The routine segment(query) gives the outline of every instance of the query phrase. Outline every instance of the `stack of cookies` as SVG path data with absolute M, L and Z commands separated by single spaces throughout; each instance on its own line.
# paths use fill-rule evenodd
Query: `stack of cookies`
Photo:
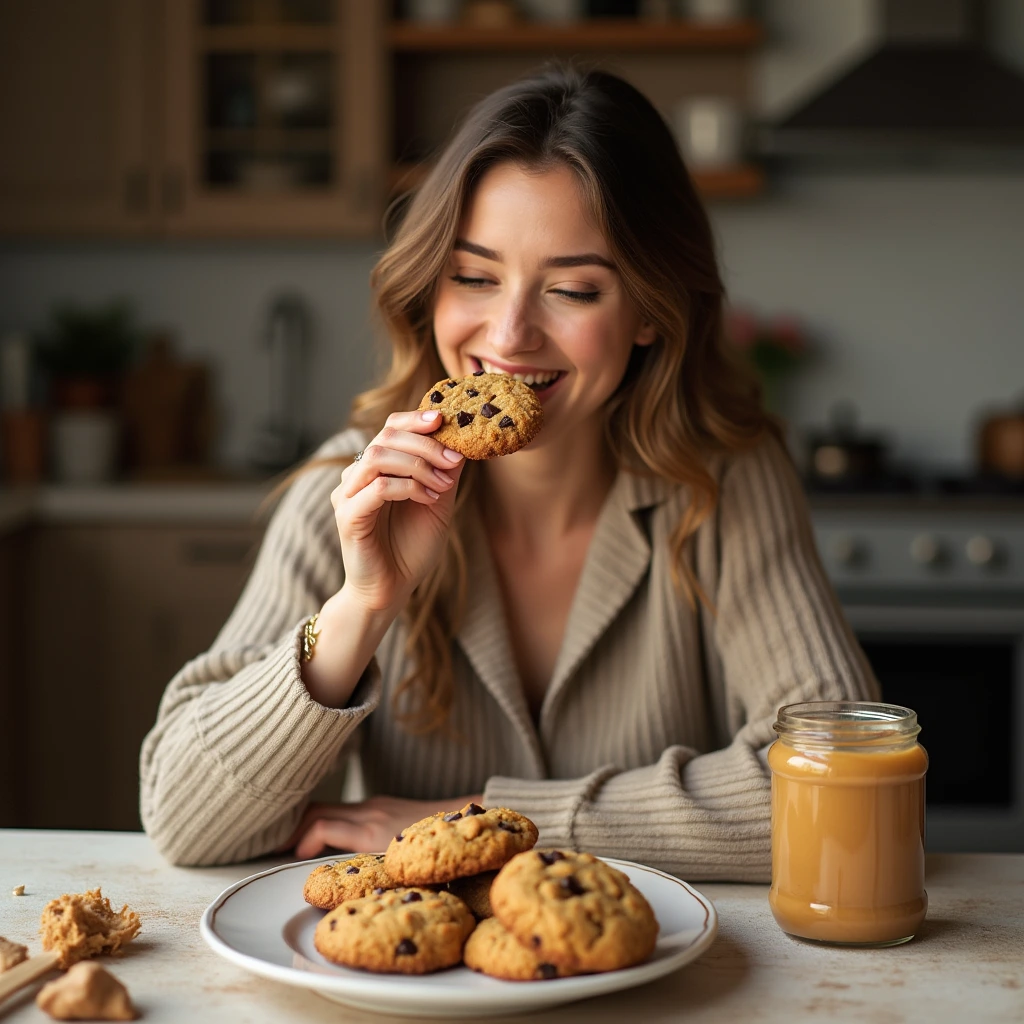
M 462 963 L 484 973 L 510 980 L 540 980 L 621 968 L 643 961 L 654 949 L 658 928 L 652 909 L 624 874 L 589 854 L 555 850 L 534 851 L 538 833 L 532 821 L 512 810 L 469 804 L 458 811 L 440 812 L 406 828 L 393 839 L 385 854 L 364 854 L 315 868 L 307 880 L 303 896 L 314 906 L 330 911 L 315 928 L 314 945 L 325 958 L 343 966 L 388 973 L 423 974 Z

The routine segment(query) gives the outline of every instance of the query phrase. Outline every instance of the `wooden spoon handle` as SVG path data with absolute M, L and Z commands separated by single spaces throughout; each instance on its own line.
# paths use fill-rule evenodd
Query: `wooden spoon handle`
M 45 952 L 39 955 L 31 957 L 0 975 L 0 1002 L 54 968 L 58 965 L 58 955 L 53 952 Z

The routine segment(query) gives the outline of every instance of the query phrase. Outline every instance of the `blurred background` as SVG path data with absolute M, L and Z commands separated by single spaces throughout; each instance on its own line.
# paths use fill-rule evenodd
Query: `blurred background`
M 890 699 L 918 709 L 930 753 L 929 826 L 933 849 L 1024 849 L 1024 3 L 1014 0 L 186 0 L 0 0 L 0 779 L 0 826 L 138 828 L 136 754 L 170 675 L 211 641 L 239 593 L 265 523 L 256 512 L 277 477 L 345 422 L 349 402 L 379 366 L 368 284 L 387 204 L 412 189 L 461 114 L 486 92 L 554 57 L 611 68 L 640 86 L 667 119 L 709 208 L 730 295 L 729 338 L 760 372 L 769 404 L 789 423 L 789 444 L 806 481 L 821 556 Z

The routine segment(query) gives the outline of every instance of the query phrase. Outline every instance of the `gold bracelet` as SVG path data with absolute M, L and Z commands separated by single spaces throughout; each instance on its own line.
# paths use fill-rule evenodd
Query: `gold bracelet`
M 318 620 L 318 614 L 314 614 L 307 621 L 304 626 L 302 642 L 302 658 L 303 662 L 308 662 L 313 657 L 315 645 L 321 632 L 315 628 Z

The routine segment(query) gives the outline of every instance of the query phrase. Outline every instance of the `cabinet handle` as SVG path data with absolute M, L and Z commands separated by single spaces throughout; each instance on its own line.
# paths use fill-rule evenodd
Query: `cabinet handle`
M 124 185 L 124 201 L 126 210 L 129 214 L 140 215 L 145 213 L 149 209 L 150 199 L 150 175 L 146 168 L 138 167 L 126 171 Z
M 163 170 L 161 190 L 162 194 L 162 207 L 165 213 L 179 213 L 183 207 L 184 187 L 184 175 L 182 169 L 178 167 L 173 167 Z
M 248 541 L 195 540 L 185 543 L 182 556 L 189 565 L 242 565 L 247 561 L 254 545 Z

